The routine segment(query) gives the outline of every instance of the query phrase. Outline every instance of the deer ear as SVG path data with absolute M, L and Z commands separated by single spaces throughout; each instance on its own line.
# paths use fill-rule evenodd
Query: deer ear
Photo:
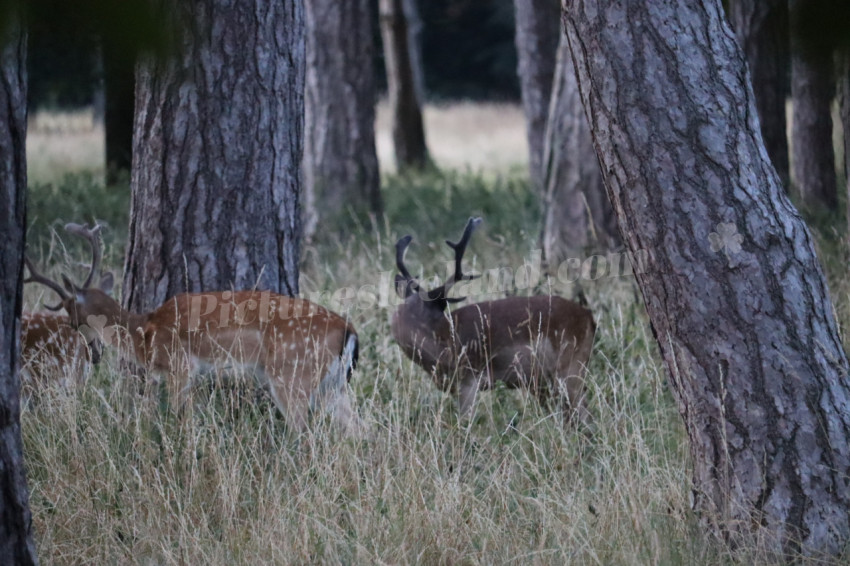
M 114 284 L 114 277 L 111 272 L 107 272 L 102 275 L 98 286 L 103 292 L 112 297 L 113 288 Z

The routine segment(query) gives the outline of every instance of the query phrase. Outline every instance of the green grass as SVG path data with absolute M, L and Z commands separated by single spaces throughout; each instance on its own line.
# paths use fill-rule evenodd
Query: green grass
M 180 420 L 169 409 L 162 393 L 127 376 L 115 352 L 110 352 L 83 388 L 67 392 L 50 387 L 26 407 L 22 419 L 38 553 L 44 564 L 653 564 L 752 563 L 749 556 L 731 557 L 723 547 L 704 535 L 689 510 L 689 458 L 687 441 L 632 277 L 604 278 L 582 285 L 599 326 L 588 378 L 593 434 L 563 428 L 524 393 L 500 388 L 484 395 L 473 420 L 458 423 L 455 401 L 435 389 L 426 373 L 403 356 L 389 334 L 392 305 L 350 309 L 362 343 L 360 364 L 351 381 L 359 412 L 372 431 L 366 440 L 341 439 L 321 420 L 300 437 L 291 432 L 266 396 L 246 386 L 197 386 L 193 411 Z M 516 174 L 490 178 L 468 173 L 435 173 L 385 179 L 387 221 L 379 225 L 352 218 L 343 237 L 328 233 L 305 249 L 302 283 L 305 295 L 364 285 L 378 285 L 382 274 L 394 273 L 394 244 L 399 235 L 414 234 L 407 261 L 414 273 L 444 276 L 451 256 L 444 240 L 458 238 L 468 216 L 481 214 L 486 220 L 467 252 L 467 264 L 477 270 L 521 265 L 537 246 L 541 212 L 524 179 Z M 50 228 L 67 221 L 107 218 L 111 267 L 119 270 L 127 211 L 127 195 L 72 176 L 59 189 L 43 186 L 31 190 L 31 239 L 43 252 L 50 248 Z M 845 250 L 823 245 L 831 284 L 841 281 L 838 256 Z M 570 297 L 574 290 L 555 281 L 552 291 Z M 845 321 L 846 286 L 836 304 Z M 815 230 L 826 243 L 827 224 Z M 72 264 L 71 255 L 52 257 Z

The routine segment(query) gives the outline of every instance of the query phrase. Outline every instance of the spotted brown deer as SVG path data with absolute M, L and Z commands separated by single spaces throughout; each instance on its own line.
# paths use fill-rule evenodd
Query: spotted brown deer
M 424 290 L 404 265 L 405 252 L 413 238 L 407 235 L 396 243 L 396 290 L 404 300 L 393 316 L 391 325 L 393 336 L 407 356 L 430 373 L 439 389 L 459 394 L 460 416 L 470 415 L 478 391 L 490 389 L 498 380 L 513 388 L 522 387 L 533 393 L 544 406 L 555 396 L 560 402 L 558 406 L 567 420 L 574 412 L 583 423 L 589 418 L 584 399 L 584 375 L 593 344 L 595 325 L 591 311 L 579 304 L 557 296 L 512 297 L 467 305 L 453 311 L 446 310 L 449 305 L 466 299 L 449 297 L 449 291 L 458 282 L 476 277 L 462 272 L 461 262 L 472 233 L 481 222 L 481 218 L 470 218 L 459 243 L 446 242 L 454 251 L 455 271 L 443 285 L 431 290 Z
M 22 384 L 28 393 L 38 393 L 52 382 L 64 387 L 81 384 L 85 380 L 91 365 L 99 361 L 101 351 L 97 342 L 90 347 L 82 334 L 70 325 L 68 316 L 60 313 L 42 312 L 23 312 L 21 322 L 21 364 Z
M 183 405 L 196 377 L 205 375 L 212 369 L 241 370 L 254 375 L 262 385 L 267 386 L 276 405 L 294 429 L 304 430 L 311 410 L 320 407 L 332 414 L 333 420 L 351 434 L 361 426 L 346 390 L 346 384 L 356 364 L 358 353 L 358 336 L 349 321 L 322 307 L 302 299 L 289 297 L 266 291 L 233 291 L 179 294 L 151 312 L 138 314 L 127 311 L 109 295 L 113 282 L 111 274 L 102 275 L 98 286 L 91 285 L 99 271 L 101 259 L 100 228 L 68 224 L 65 230 L 87 240 L 92 250 L 92 264 L 84 284 L 76 285 L 64 274 L 62 285 L 42 275 L 27 261 L 33 279 L 47 286 L 59 295 L 72 327 L 80 329 L 86 336 L 116 345 L 126 344 L 135 361 L 147 369 L 164 376 L 169 392 Z

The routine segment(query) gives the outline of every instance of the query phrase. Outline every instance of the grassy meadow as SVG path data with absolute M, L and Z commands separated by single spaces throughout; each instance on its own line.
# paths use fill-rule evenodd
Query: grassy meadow
M 249 385 L 214 384 L 195 387 L 194 408 L 185 419 L 174 416 L 164 392 L 125 373 L 118 352 L 109 351 L 84 386 L 69 391 L 49 386 L 26 404 L 22 418 L 35 536 L 43 564 L 711 564 L 764 563 L 745 549 L 735 556 L 705 535 L 689 509 L 690 491 L 687 437 L 672 398 L 634 279 L 628 275 L 581 282 L 599 328 L 587 380 L 593 425 L 585 430 L 565 429 L 523 392 L 501 388 L 482 394 L 474 419 L 458 422 L 455 400 L 435 389 L 428 374 L 405 358 L 390 336 L 393 299 L 369 306 L 334 303 L 332 293 L 343 287 L 379 286 L 394 273 L 394 243 L 400 235 L 414 234 L 407 260 L 413 274 L 444 277 L 451 254 L 443 240 L 458 238 L 469 215 L 482 215 L 485 220 L 466 253 L 465 264 L 479 272 L 497 267 L 517 269 L 534 257 L 542 217 L 524 171 L 524 126 L 519 108 L 460 105 L 427 111 L 430 143 L 442 171 L 408 177 L 385 173 L 386 220 L 380 223 L 351 220 L 343 235 L 329 235 L 303 249 L 302 293 L 352 317 L 361 339 L 360 362 L 351 382 L 358 412 L 371 430 L 365 439 L 343 439 L 321 418 L 302 436 L 291 432 L 267 396 Z M 53 273 L 78 269 L 89 256 L 58 229 L 66 222 L 103 220 L 107 264 L 120 276 L 128 215 L 127 187 L 103 187 L 101 163 L 88 143 L 103 133 L 83 119 L 74 127 L 73 118 L 58 135 L 34 121 L 30 135 L 30 250 Z M 842 228 L 835 217 L 813 218 L 842 328 L 850 318 Z M 573 297 L 576 291 L 570 284 L 542 277 L 534 289 Z M 54 298 L 29 285 L 24 293 L 29 310 Z M 388 156 L 385 118 L 379 113 L 379 154 Z M 462 143 L 468 129 L 478 124 L 473 143 Z

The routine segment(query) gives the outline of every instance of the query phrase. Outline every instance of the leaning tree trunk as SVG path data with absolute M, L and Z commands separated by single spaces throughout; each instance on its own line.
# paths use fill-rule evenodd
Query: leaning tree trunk
M 647 251 L 646 269 L 636 275 L 688 435 L 693 463 L 694 504 L 706 528 L 733 544 L 792 556 L 798 552 L 810 555 L 842 552 L 850 535 L 850 392 L 847 378 L 848 366 L 810 233 L 787 197 L 762 142 L 744 58 L 727 26 L 720 0 L 649 0 L 612 3 L 599 0 L 564 0 L 566 29 L 605 182 L 630 252 Z
M 148 310 L 178 292 L 258 288 L 294 295 L 298 292 L 301 169 L 304 99 L 304 15 L 301 1 L 256 0 L 233 3 L 216 0 L 162 4 L 182 34 L 176 51 L 164 59 L 145 58 L 137 67 L 137 78 L 131 222 L 124 282 L 124 302 L 129 309 Z
M 796 187 L 806 205 L 815 208 L 834 209 L 837 205 L 837 190 L 835 170 L 835 159 L 832 135 L 831 103 L 834 92 L 832 54 L 818 49 L 805 48 L 797 37 L 795 21 L 790 24 L 795 31 L 792 35 L 791 74 L 791 91 L 793 102 L 792 133 L 792 177 Z M 803 0 L 791 0 L 792 14 L 798 14 L 796 3 Z
M 32 520 L 29 508 L 20 421 L 19 377 L 20 319 L 22 304 L 22 283 L 26 206 L 26 162 L 25 149 L 27 108 L 26 69 L 26 37 L 13 13 L 6 21 L 0 22 L 0 203 L 0 236 L 5 244 L 0 249 L 0 351 L 0 561 L 4 564 L 36 564 L 37 560 L 32 535 Z
M 579 90 L 566 36 L 562 34 L 557 57 L 557 65 L 544 143 L 542 170 L 544 189 L 544 221 L 542 240 L 544 257 L 550 266 L 556 266 L 572 254 L 581 251 L 590 244 L 592 234 L 596 244 L 603 248 L 613 247 L 619 241 L 615 216 L 603 184 L 601 172 Z
M 749 66 L 762 135 L 769 156 L 785 187 L 790 187 L 789 166 L 789 152 L 786 121 L 786 99 L 789 92 L 788 73 L 790 64 L 789 51 L 789 11 L 788 0 L 733 0 L 730 4 L 730 19 Z
M 431 163 L 426 143 L 421 108 L 417 98 L 410 56 L 407 25 L 401 0 L 379 0 L 380 24 L 383 43 L 392 125 L 392 136 L 398 169 L 426 167 Z
M 523 107 L 526 121 L 526 131 L 529 149 L 529 172 L 532 185 L 539 194 L 545 194 L 543 163 L 544 143 L 554 76 L 556 72 L 556 54 L 559 48 L 560 27 L 559 20 L 560 9 L 558 0 L 514 0 L 516 25 L 515 38 L 518 60 L 517 70 L 520 81 Z
M 372 13 L 369 0 L 355 0 L 344 2 L 333 0 L 309 0 L 305 5 L 307 38 L 306 43 L 307 62 L 305 97 L 304 183 L 305 187 L 305 237 L 311 237 L 319 224 L 323 232 L 347 225 L 342 216 L 346 209 L 371 212 L 378 216 L 382 215 L 382 205 L 374 129 L 375 115 L 375 80 Z

